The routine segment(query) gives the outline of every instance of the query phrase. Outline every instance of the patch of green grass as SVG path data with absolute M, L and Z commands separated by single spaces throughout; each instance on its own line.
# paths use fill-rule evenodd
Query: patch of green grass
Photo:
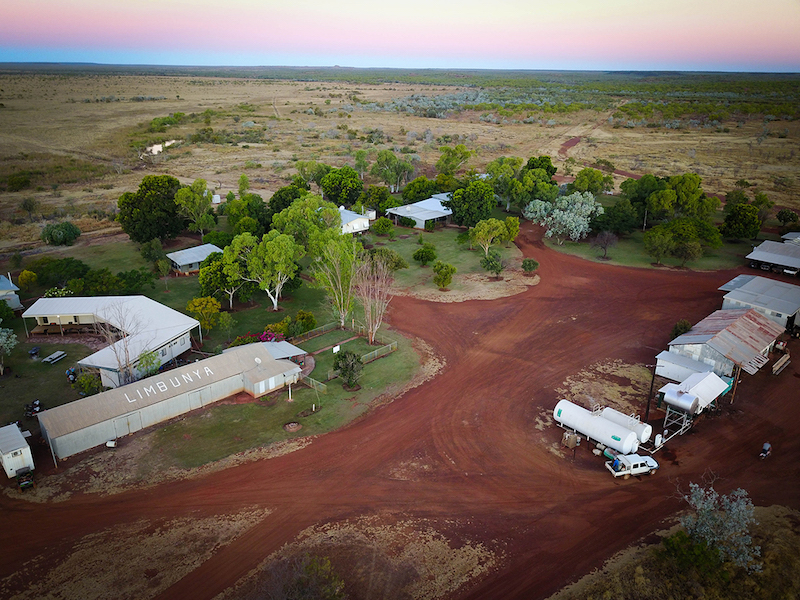
M 454 265 L 457 269 L 457 274 L 449 289 L 456 291 L 462 288 L 457 279 L 460 275 L 471 274 L 489 275 L 479 264 L 484 255 L 481 249 L 469 250 L 467 244 L 461 245 L 456 242 L 456 238 L 462 230 L 450 227 L 423 234 L 424 241 L 434 244 L 438 260 Z M 402 228 L 395 228 L 399 238 L 391 242 L 386 238 L 374 237 L 375 241 L 398 252 L 408 262 L 409 268 L 395 271 L 395 286 L 401 288 L 424 286 L 435 287 L 432 280 L 434 274 L 430 264 L 424 268 L 412 258 L 414 252 L 421 247 L 418 243 L 419 231 Z M 507 247 L 502 243 L 493 247 L 505 259 L 521 260 L 522 254 L 514 245 Z M 408 239 L 400 239 L 400 235 L 409 235 Z
M 334 361 L 336 356 L 331 349 L 314 356 L 316 364 L 311 376 L 317 380 L 325 382 L 329 371 L 333 369 Z M 370 346 L 364 337 L 360 337 L 341 344 L 341 350 L 346 350 L 351 351 L 360 356 L 367 354 L 382 346 Z M 352 336 L 353 332 L 346 332 Z
M 364 373 L 359 381 L 362 389 L 356 392 L 346 392 L 338 379 L 328 383 L 328 394 L 321 394 L 302 385 L 292 386 L 293 402 L 288 403 L 288 390 L 280 390 L 252 404 L 214 406 L 198 414 L 188 416 L 156 430 L 154 443 L 149 453 L 179 467 L 192 468 L 256 447 L 291 438 L 321 434 L 341 427 L 365 412 L 373 401 L 384 392 L 396 393 L 411 380 L 419 365 L 419 357 L 413 349 L 410 340 L 399 338 L 397 351 L 365 366 Z M 287 433 L 282 426 L 292 420 L 302 424 L 303 428 L 295 433 Z M 311 409 L 313 405 L 317 410 L 308 416 L 300 417 L 299 413 Z M 148 456 L 143 456 L 143 463 L 148 462 Z
M 608 260 L 602 261 L 602 249 L 592 248 L 589 241 L 574 242 L 566 240 L 561 247 L 551 239 L 545 239 L 547 246 L 558 251 L 598 262 L 606 262 L 610 264 L 646 268 L 659 268 L 654 265 L 654 259 L 645 253 L 642 240 L 643 236 L 642 231 L 637 231 L 620 239 L 617 245 L 608 250 Z M 704 248 L 704 256 L 699 260 L 687 263 L 686 267 L 693 270 L 720 270 L 736 268 L 746 263 L 744 257 L 752 251 L 752 245 L 749 241 L 738 243 L 725 243 L 721 248 L 713 249 Z M 680 267 L 681 260 L 671 257 L 665 257 L 662 261 L 663 267 Z
M 114 274 L 151 265 L 140 256 L 137 244 L 128 241 L 87 246 L 75 246 L 62 248 L 49 254 L 56 258 L 71 257 L 83 261 L 93 269 L 107 268 Z
M 299 346 L 308 353 L 313 353 L 323 348 L 337 344 L 356 335 L 353 331 L 337 329 L 303 342 Z

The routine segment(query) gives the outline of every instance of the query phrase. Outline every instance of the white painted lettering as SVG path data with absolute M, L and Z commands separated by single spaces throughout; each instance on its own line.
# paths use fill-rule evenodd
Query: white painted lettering
M 198 379 L 200 378 L 200 374 L 199 370 L 193 370 L 195 371 L 191 371 L 198 377 Z
M 184 382 L 191 383 L 193 382 L 193 380 L 189 374 L 182 374 L 182 379 L 183 377 Z
M 156 393 L 157 393 L 155 389 L 152 385 L 147 387 L 143 388 L 145 392 L 148 397 L 152 394 L 152 395 L 156 395 Z
M 176 388 L 180 387 L 181 383 L 179 379 L 176 377 L 172 378 L 168 378 L 171 385 L 175 388 Z
M 210 368 L 206 367 L 204 367 L 205 374 L 213 376 L 214 375 Z
M 137 390 L 137 395 L 138 393 L 140 400 L 142 397 L 142 395 L 140 390 Z
M 156 383 L 156 385 L 161 392 L 165 392 L 168 390 L 167 385 L 162 381 L 160 381 Z
M 128 393 L 124 393 L 124 394 L 126 398 L 129 403 L 135 402 L 136 401 L 135 397 L 134 399 L 130 399 L 127 394 Z

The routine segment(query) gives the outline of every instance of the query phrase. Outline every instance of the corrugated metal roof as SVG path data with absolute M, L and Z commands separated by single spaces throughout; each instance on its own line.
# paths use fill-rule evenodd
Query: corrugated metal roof
M 772 241 L 765 241 L 745 257 L 748 259 L 789 267 L 800 268 L 800 245 L 789 243 L 783 243 Z
M 718 288 L 718 290 L 728 292 L 737 289 L 741 287 L 756 277 L 755 275 L 740 275 L 723 285 Z
M 360 219 L 365 219 L 369 221 L 368 215 L 362 215 L 352 211 L 340 207 L 340 213 L 342 225 L 345 225 L 353 221 Z
M 19 289 L 7 276 L 0 275 L 0 291 L 19 291 Z
M 123 386 L 44 411 L 37 415 L 51 438 L 56 438 L 129 413 L 160 402 L 177 395 L 203 388 L 216 381 L 220 381 L 235 375 L 246 373 L 251 380 L 258 381 L 284 373 L 295 373 L 301 369 L 290 361 L 273 359 L 261 344 L 250 344 L 236 348 L 230 352 L 218 355 Z
M 783 235 L 782 234 L 782 239 L 785 240 L 793 240 L 800 239 L 800 231 L 796 231 L 794 232 L 789 232 Z
M 222 254 L 223 250 L 212 244 L 205 244 L 170 253 L 165 256 L 178 265 L 187 265 L 195 263 L 200 263 L 211 254 L 217 252 Z
M 706 344 L 744 369 L 747 373 L 753 374 L 768 361 L 761 353 L 783 333 L 783 327 L 765 317 L 753 309 L 717 310 L 698 323 L 688 332 L 671 341 L 669 346 L 678 345 Z
M 12 424 L 0 428 L 0 454 L 4 455 L 28 446 L 28 444 L 17 425 L 12 423 Z
M 744 303 L 751 306 L 773 311 L 786 315 L 792 315 L 800 310 L 800 286 L 790 284 L 763 277 L 741 275 L 719 289 L 729 286 L 741 278 L 748 277 L 750 278 L 737 287 L 733 287 L 724 297 L 728 299 Z
M 263 345 L 274 359 L 283 359 L 307 354 L 307 352 L 286 341 L 282 341 L 278 342 L 262 342 Z
M 663 351 L 656 356 L 657 360 L 665 363 L 677 365 L 686 369 L 698 372 L 710 372 L 714 369 L 712 366 L 677 353 L 668 351 Z
M 46 317 L 63 321 L 74 316 L 92 316 L 130 334 L 127 339 L 128 347 L 128 356 L 135 362 L 143 352 L 158 349 L 170 341 L 199 326 L 198 321 L 144 296 L 105 296 L 101 297 L 83 297 L 41 298 L 23 313 L 23 317 Z M 119 363 L 111 345 L 79 361 L 81 365 L 107 369 L 114 371 L 119 370 Z M 124 341 L 119 340 L 113 345 L 119 349 Z
M 452 214 L 452 210 L 443 206 L 440 202 L 451 199 L 448 193 L 435 194 L 430 198 L 415 203 L 389 209 L 385 212 L 402 217 L 417 218 L 415 219 L 426 220 L 444 217 Z

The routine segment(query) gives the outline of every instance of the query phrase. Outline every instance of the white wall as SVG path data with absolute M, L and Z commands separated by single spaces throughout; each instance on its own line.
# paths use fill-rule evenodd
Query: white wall
M 0 459 L 7 476 L 11 478 L 15 477 L 17 470 L 27 467 L 33 470 L 34 464 L 30 447 L 27 444 L 23 447 L 3 455 Z

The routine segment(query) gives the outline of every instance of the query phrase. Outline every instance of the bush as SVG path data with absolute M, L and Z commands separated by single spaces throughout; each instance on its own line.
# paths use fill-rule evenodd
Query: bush
M 435 229 L 435 222 L 430 220 L 426 221 L 425 220 L 425 224 L 424 228 L 426 232 L 433 232 Z
M 408 217 L 399 217 L 399 221 L 398 221 L 400 226 L 411 228 L 415 227 L 416 223 L 417 222 L 413 219 Z
M 343 350 L 336 354 L 333 365 L 335 370 L 338 370 L 344 386 L 351 388 L 355 387 L 363 371 L 363 363 L 361 363 L 360 357 L 354 352 L 347 350 Z
M 481 259 L 480 265 L 486 270 L 494 274 L 498 279 L 506 266 L 499 253 L 495 251 L 490 251 L 488 255 Z
M 455 266 L 441 261 L 436 261 L 433 266 L 433 270 L 435 274 L 433 280 L 435 285 L 441 290 L 446 289 L 452 281 L 453 276 L 457 270 Z
M 676 323 L 672 329 L 671 334 L 671 341 L 683 334 L 691 330 L 692 326 L 691 322 L 686 319 L 681 319 Z
M 212 244 L 222 249 L 231 244 L 234 236 L 230 233 L 218 231 L 211 231 L 203 236 L 203 243 Z
M 369 254 L 380 258 L 384 261 L 391 271 L 395 271 L 409 267 L 407 261 L 396 251 L 392 249 L 383 247 L 369 249 Z
M 47 245 L 72 245 L 81 233 L 79 228 L 69 221 L 60 223 L 46 225 L 42 232 L 41 238 Z
M 420 263 L 423 268 L 430 262 L 434 261 L 437 257 L 434 244 L 426 243 L 424 245 L 413 253 L 412 258 L 416 261 Z
M 532 273 L 536 271 L 539 267 L 539 263 L 535 259 L 529 258 L 525 258 L 522 262 L 522 268 L 525 273 Z
M 375 221 L 371 227 L 371 231 L 377 235 L 382 236 L 390 235 L 394 230 L 394 226 L 391 220 L 385 217 L 380 217 Z
M 285 336 L 268 331 L 266 331 L 259 334 L 255 334 L 247 333 L 249 334 L 239 336 L 232 341 L 227 347 L 234 347 L 259 342 L 270 342 L 283 341 Z
M 79 392 L 82 396 L 89 396 L 94 395 L 102 391 L 103 387 L 99 376 L 89 372 L 85 372 L 78 376 L 76 380 L 72 385 L 72 388 Z

